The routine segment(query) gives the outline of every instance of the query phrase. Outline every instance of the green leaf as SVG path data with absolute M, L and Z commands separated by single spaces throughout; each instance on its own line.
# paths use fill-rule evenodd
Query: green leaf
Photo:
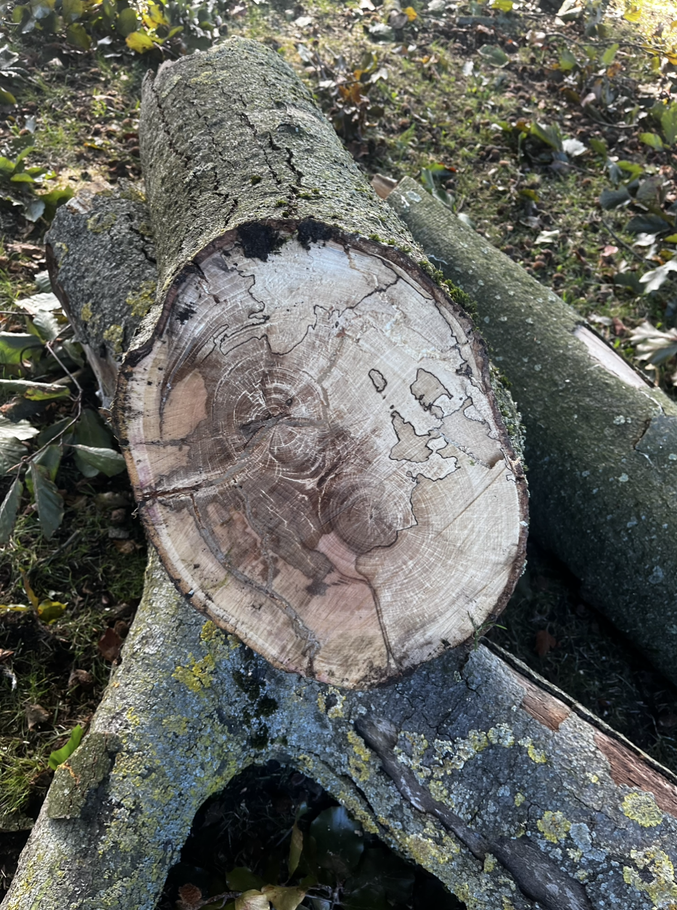
M 292 829 L 288 860 L 288 869 L 290 878 L 296 870 L 300 860 L 303 849 L 303 834 L 295 821 Z
M 606 189 L 601 193 L 599 200 L 601 207 L 606 210 L 616 208 L 620 206 L 629 204 L 633 199 L 625 186 L 622 186 L 616 190 Z
M 265 882 L 245 867 L 235 867 L 226 874 L 226 882 L 229 889 L 233 891 L 246 891 L 261 888 Z
M 10 92 L 4 89 L 0 88 L 0 104 L 9 105 L 14 105 L 17 103 L 14 95 Z
M 487 62 L 500 67 L 507 65 L 510 61 L 510 59 L 506 53 L 498 46 L 484 45 L 478 51 L 480 55 Z
M 644 289 L 640 283 L 637 273 L 632 271 L 614 274 L 614 283 L 615 285 L 627 288 L 633 292 L 637 296 L 641 295 Z
M 38 430 L 30 425 L 28 421 L 22 420 L 14 423 L 0 414 L 0 473 L 5 473 L 21 460 L 27 453 L 26 448 L 20 443 L 37 435 Z
M 58 601 L 46 600 L 39 603 L 37 610 L 38 616 L 45 622 L 51 623 L 60 618 L 67 609 L 66 605 Z
M 54 483 L 58 471 L 63 453 L 61 445 L 47 445 L 33 460 L 33 463 L 41 466 L 50 480 Z
M 82 415 L 75 426 L 73 442 L 78 445 L 90 448 L 96 448 L 111 449 L 113 436 L 111 432 L 105 427 L 97 413 L 88 408 L 83 410 Z M 85 477 L 94 477 L 99 473 L 99 469 L 93 466 L 83 458 L 80 452 L 76 448 L 75 455 L 75 461 L 78 468 Z
M 664 238 L 664 242 L 675 243 L 677 243 L 677 234 L 674 234 Z
M 69 44 L 82 50 L 88 50 L 91 46 L 91 39 L 82 23 L 76 22 L 68 26 L 66 33 L 66 38 Z
M 122 472 L 126 469 L 126 464 L 123 456 L 119 453 L 110 448 L 94 447 L 75 444 L 72 446 L 78 452 L 82 461 L 109 477 L 113 476 Z
M 559 59 L 559 68 L 564 72 L 568 72 L 578 65 L 578 61 L 571 51 L 566 47 L 562 52 Z
M 0 177 L 8 177 L 14 173 L 16 167 L 16 163 L 8 158 L 4 156 L 0 156 Z
M 563 149 L 561 133 L 557 125 L 550 125 L 535 123 L 530 127 L 530 134 L 537 138 L 557 151 L 562 151 Z
M 120 12 L 117 18 L 116 27 L 118 32 L 124 37 L 126 37 L 137 29 L 139 21 L 136 11 L 130 7 L 127 7 Z
M 67 743 L 60 749 L 52 752 L 49 757 L 48 763 L 50 768 L 54 771 L 61 764 L 66 761 L 79 745 L 81 741 L 84 732 L 81 726 L 77 725 L 73 730 Z
M 0 332 L 0 363 L 9 364 L 21 364 L 22 360 L 27 358 L 30 354 L 38 349 L 42 350 L 43 346 L 43 342 L 33 334 L 21 333 Z
M 74 22 L 82 17 L 84 6 L 82 0 L 62 0 L 62 14 L 66 22 L 70 23 Z
M 266 899 L 271 903 L 276 910 L 295 910 L 305 898 L 306 892 L 301 888 L 292 886 L 288 887 L 277 885 L 266 885 L 261 890 Z
M 664 135 L 668 144 L 673 146 L 677 140 L 677 100 L 666 108 L 660 119 Z
M 628 233 L 633 234 L 645 233 L 652 234 L 659 234 L 671 228 L 673 224 L 657 215 L 647 214 L 633 216 L 628 223 L 625 229 Z
M 0 544 L 6 543 L 10 536 L 13 529 L 23 489 L 23 486 L 18 475 L 13 482 L 0 507 Z
M 656 150 L 662 150 L 664 146 L 662 141 L 659 135 L 655 133 L 644 132 L 639 134 L 639 140 Z
M 590 146 L 595 153 L 605 158 L 606 158 L 608 153 L 608 149 L 605 141 L 597 138 L 592 138 L 588 141 L 590 142 Z
M 620 160 L 616 163 L 617 167 L 629 175 L 628 179 L 633 180 L 642 175 L 644 171 L 643 166 L 636 163 L 624 160 Z
M 235 901 L 235 910 L 270 910 L 270 903 L 266 897 L 259 890 L 247 890 L 240 895 Z
M 17 379 L 9 380 L 0 379 L 0 392 L 2 391 L 21 395 L 29 400 L 40 401 L 69 396 L 69 391 L 67 387 L 63 385 L 35 382 Z
M 55 485 L 49 478 L 46 470 L 32 462 L 30 466 L 30 478 L 32 482 L 39 521 L 42 532 L 46 539 L 50 539 L 61 524 L 64 512 L 63 498 L 59 494 Z
M 14 174 L 10 177 L 10 181 L 14 183 L 20 183 L 33 184 L 37 181 L 29 174 L 25 172 L 19 172 Z
M 52 400 L 67 397 L 71 394 L 66 386 L 44 384 L 44 386 L 34 383 L 29 386 L 23 393 L 25 398 L 32 401 L 39 401 Z
M 514 5 L 513 0 L 493 0 L 491 7 L 493 9 L 497 9 L 503 12 L 510 12 L 513 8 Z
M 603 54 L 601 58 L 601 63 L 605 66 L 609 66 L 613 61 L 619 48 L 619 44 L 615 43 L 608 48 Z
M 155 48 L 156 44 L 149 35 L 141 31 L 136 31 L 127 35 L 125 40 L 129 48 L 137 53 L 142 54 Z

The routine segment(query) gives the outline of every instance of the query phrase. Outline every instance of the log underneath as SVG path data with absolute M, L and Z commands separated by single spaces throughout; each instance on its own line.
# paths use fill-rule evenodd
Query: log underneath
M 291 70 L 276 55 L 256 43 L 233 39 L 212 51 L 166 65 L 144 83 L 140 139 L 159 268 L 160 301 L 123 365 L 116 404 L 117 421 L 142 519 L 172 579 L 193 604 L 278 666 L 346 686 L 370 686 L 395 677 L 466 639 L 505 605 L 523 565 L 526 501 L 524 479 L 493 394 L 487 356 L 467 317 L 403 250 L 405 233 L 374 195 Z
M 635 643 L 664 674 L 677 683 L 677 404 L 652 387 L 592 331 L 579 315 L 407 177 L 387 198 L 433 261 L 452 281 L 476 299 L 481 329 L 495 361 L 509 381 L 525 425 L 531 496 L 532 533 L 558 556 L 583 583 L 583 594 Z
M 152 560 L 142 603 L 113 677 L 83 745 L 57 771 L 45 805 L 26 848 L 2 910 L 152 910 L 201 804 L 247 766 L 275 759 L 319 781 L 365 826 L 409 859 L 428 869 L 474 910 L 667 910 L 677 902 L 677 789 L 674 783 L 636 750 L 591 721 L 584 709 L 542 689 L 545 682 L 514 668 L 482 646 L 466 655 L 459 649 L 421 667 L 407 679 L 371 692 L 349 692 L 276 670 L 191 609 Z

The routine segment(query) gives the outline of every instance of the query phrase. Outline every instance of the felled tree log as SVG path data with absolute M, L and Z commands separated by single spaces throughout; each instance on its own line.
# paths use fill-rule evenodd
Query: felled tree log
M 524 421 L 531 496 L 532 534 L 559 557 L 583 583 L 583 594 L 635 643 L 664 674 L 677 683 L 677 405 L 658 389 L 653 388 L 583 322 L 579 315 L 425 192 L 412 180 L 406 177 L 387 198 L 435 265 L 478 303 L 479 325 L 497 365 L 505 375 Z
M 254 42 L 234 39 L 208 52 L 166 64 L 144 83 L 139 142 L 159 270 L 158 300 L 122 365 L 115 408 L 117 425 L 144 525 L 172 579 L 194 605 L 280 667 L 348 687 L 380 684 L 461 643 L 506 604 L 522 568 L 526 533 L 526 486 L 492 389 L 488 359 L 466 315 L 405 251 L 412 243 L 396 217 L 375 196 L 300 82 L 279 55 Z
M 566 910 L 591 906 L 596 910 L 668 908 L 677 896 L 677 790 L 671 775 L 525 668 L 484 648 L 446 653 L 397 683 L 366 693 L 349 692 L 277 670 L 192 610 L 154 559 L 149 568 L 144 597 L 117 668 L 84 743 L 57 773 L 48 800 L 33 831 L 3 910 L 102 910 L 123 907 L 151 910 L 201 803 L 247 766 L 274 758 L 313 777 L 334 794 L 368 830 L 378 833 L 396 850 L 431 871 L 474 910 Z M 105 218 L 110 197 L 88 200 L 89 211 L 64 205 L 48 238 L 59 262 L 59 292 L 76 312 L 85 304 L 72 263 L 87 259 L 87 222 Z M 108 282 L 125 290 L 110 313 L 115 324 L 123 324 L 130 292 L 104 247 L 98 266 Z

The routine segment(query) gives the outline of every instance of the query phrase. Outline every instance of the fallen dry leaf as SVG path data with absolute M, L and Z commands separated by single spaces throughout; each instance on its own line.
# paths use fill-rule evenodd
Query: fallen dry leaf
M 179 906 L 184 910 L 190 910 L 202 903 L 202 892 L 200 888 L 190 883 L 182 885 L 178 890 L 179 900 Z
M 112 628 L 108 628 L 100 638 L 98 644 L 98 648 L 104 659 L 112 663 L 116 661 L 119 657 L 122 644 L 122 639 L 118 633 Z
M 35 704 L 31 705 L 27 705 L 25 709 L 25 714 L 28 724 L 29 730 L 48 722 L 50 718 L 50 713 L 39 704 Z
M 94 684 L 94 680 L 91 673 L 83 669 L 73 669 L 69 675 L 68 686 L 70 688 L 78 685 L 83 689 L 87 690 L 92 688 Z
M 537 631 L 535 639 L 535 650 L 539 657 L 543 657 L 551 650 L 557 647 L 558 642 L 546 629 Z

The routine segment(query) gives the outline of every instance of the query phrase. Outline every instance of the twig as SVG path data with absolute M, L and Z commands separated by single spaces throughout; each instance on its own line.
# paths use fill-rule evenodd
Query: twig
M 634 257 L 640 262 L 645 263 L 644 258 L 637 253 L 631 246 L 621 239 L 606 221 L 600 217 L 600 222 L 609 234 Z
M 33 568 L 34 568 L 38 565 L 45 566 L 47 565 L 71 548 L 76 541 L 82 536 L 82 530 L 78 529 L 72 533 L 68 539 L 47 557 L 43 560 L 37 562 Z

